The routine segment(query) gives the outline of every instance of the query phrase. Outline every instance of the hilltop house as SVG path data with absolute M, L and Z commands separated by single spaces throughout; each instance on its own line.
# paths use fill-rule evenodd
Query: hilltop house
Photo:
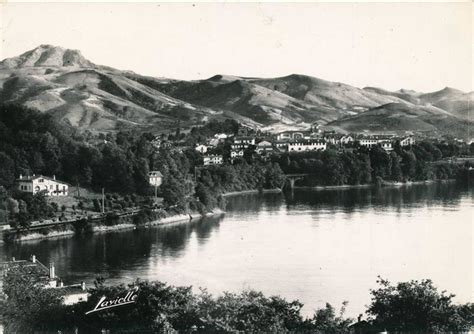
M 26 176 L 20 175 L 16 182 L 18 190 L 29 193 L 35 194 L 43 190 L 47 196 L 67 196 L 68 192 L 69 184 L 62 181 L 56 180 L 56 177 L 54 175 L 52 178 L 40 175 L 37 176 L 33 174 L 33 176 Z

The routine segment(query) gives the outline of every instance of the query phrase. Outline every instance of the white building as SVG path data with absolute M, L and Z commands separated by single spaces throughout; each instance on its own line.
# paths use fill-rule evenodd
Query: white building
M 208 155 L 203 158 L 204 165 L 219 165 L 223 163 L 223 159 L 222 155 Z
M 219 134 L 215 134 L 214 137 L 219 140 L 224 140 L 228 138 L 230 136 L 224 133 L 217 133 Z
M 42 191 L 48 196 L 67 196 L 68 192 L 69 184 L 55 179 L 55 175 L 51 178 L 39 175 L 40 176 L 24 176 L 20 175 L 16 181 L 17 185 L 19 191 L 35 194 Z
M 162 184 L 163 178 L 163 176 L 161 172 L 159 171 L 150 171 L 149 174 L 149 181 L 150 185 L 158 187 Z
M 256 151 L 259 154 L 268 153 L 273 152 L 273 144 L 267 141 L 261 141 L 261 142 L 257 144 Z
M 352 136 L 346 135 L 348 136 L 342 136 L 340 139 L 340 143 L 344 145 L 350 144 L 350 143 L 354 142 L 354 138 Z
M 360 139 L 359 140 L 359 145 L 362 146 L 369 148 L 373 148 L 372 147 L 377 145 L 380 142 L 377 139 L 373 138 L 362 138 Z
M 304 132 L 298 131 L 284 131 L 286 132 L 282 132 L 277 135 L 277 139 L 278 141 L 287 140 L 292 140 L 303 139 L 308 137 Z
M 245 147 L 246 148 L 251 145 L 255 145 L 255 138 L 253 137 L 248 137 L 240 136 L 234 138 L 233 145 L 244 145 Z
M 231 150 L 231 158 L 233 159 L 239 157 L 243 157 L 244 155 L 244 150 Z
M 410 146 L 415 144 L 415 139 L 413 137 L 409 136 L 409 137 L 404 138 L 401 140 L 400 141 L 400 146 Z
M 298 151 L 308 151 L 321 150 L 325 150 L 327 145 L 325 141 L 317 140 L 304 140 L 306 141 L 301 141 L 289 142 L 288 145 L 288 150 L 289 152 Z
M 392 142 L 390 141 L 382 141 L 379 143 L 382 148 L 386 151 L 392 151 L 393 149 Z
M 199 144 L 201 145 L 197 145 L 195 149 L 197 151 L 203 154 L 207 152 L 208 148 L 206 145 Z

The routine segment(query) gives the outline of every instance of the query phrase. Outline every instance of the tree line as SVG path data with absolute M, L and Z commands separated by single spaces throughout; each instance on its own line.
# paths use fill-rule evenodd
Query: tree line
M 379 287 L 371 291 L 371 302 L 366 309 L 365 320 L 356 321 L 345 315 L 346 301 L 338 311 L 329 303 L 305 318 L 302 314 L 303 304 L 297 300 L 289 301 L 279 296 L 266 296 L 261 292 L 249 290 L 238 293 L 225 292 L 216 297 L 203 290 L 194 293 L 191 287 L 174 287 L 158 281 L 147 281 L 137 280 L 129 285 L 105 285 L 104 279 L 99 277 L 88 291 L 88 300 L 72 305 L 63 305 L 61 289 L 45 288 L 37 284 L 28 266 L 18 266 L 9 270 L 4 280 L 3 291 L 9 297 L 0 302 L 0 310 L 6 332 L 22 332 L 73 331 L 77 329 L 79 333 L 99 333 L 103 329 L 108 329 L 115 333 L 238 333 L 350 333 L 373 333 L 387 330 L 395 332 L 460 332 L 470 330 L 474 324 L 474 304 L 453 304 L 453 295 L 438 291 L 431 280 L 411 281 L 394 284 L 382 278 L 378 280 Z M 86 315 L 87 311 L 93 310 L 100 298 L 104 296 L 109 300 L 126 295 L 130 288 L 138 288 L 138 298 L 134 304 L 107 309 Z
M 0 204 L 4 209 L 8 204 L 14 215 L 12 219 L 21 222 L 39 218 L 48 218 L 57 208 L 46 206 L 48 210 L 38 211 L 35 203 L 42 200 L 33 196 L 27 196 L 14 189 L 15 178 L 21 174 L 26 175 L 39 174 L 56 177 L 72 186 L 80 186 L 100 192 L 102 188 L 108 193 L 116 193 L 122 196 L 151 196 L 154 192 L 148 181 L 148 171 L 157 170 L 163 174 L 163 183 L 158 191 L 164 201 L 165 209 L 171 212 L 206 211 L 226 205 L 222 193 L 253 189 L 280 188 L 284 183 L 286 173 L 304 173 L 310 175 L 298 183 L 305 186 L 350 185 L 380 183 L 384 180 L 399 182 L 454 178 L 459 175 L 468 176 L 467 168 L 448 163 L 434 163 L 442 159 L 463 153 L 458 144 L 423 142 L 407 147 L 396 145 L 392 152 L 388 153 L 378 146 L 369 150 L 362 147 L 340 151 L 334 150 L 275 154 L 266 160 L 259 158 L 251 148 L 247 149 L 243 158 L 220 166 L 202 166 L 202 155 L 194 150 L 194 144 L 203 142 L 217 133 L 237 134 L 241 126 L 234 120 L 212 121 L 205 125 L 193 128 L 187 133 L 182 133 L 178 127 L 177 134 L 167 136 L 176 145 L 163 145 L 157 149 L 154 134 L 134 131 L 121 131 L 115 134 L 93 134 L 57 121 L 50 115 L 20 107 L 2 105 L 0 109 L 0 184 L 1 192 Z M 223 142 L 215 150 L 229 153 L 229 142 Z M 467 149 L 472 150 L 473 144 Z

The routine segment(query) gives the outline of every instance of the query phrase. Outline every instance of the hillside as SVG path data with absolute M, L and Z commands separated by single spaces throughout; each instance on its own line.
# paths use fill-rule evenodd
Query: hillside
M 391 103 L 374 108 L 355 116 L 344 118 L 330 123 L 327 125 L 345 132 L 360 132 L 377 133 L 386 131 L 402 134 L 407 131 L 421 133 L 432 136 L 438 136 L 444 134 L 448 134 L 463 138 L 471 138 L 470 129 L 472 122 L 459 118 L 444 110 L 430 106 L 415 106 L 403 103 Z
M 101 131 L 114 131 L 125 128 L 135 128 L 151 131 L 173 130 L 179 125 L 185 127 L 205 122 L 211 119 L 222 119 L 231 118 L 249 126 L 269 129 L 273 131 L 295 128 L 308 128 L 311 123 L 337 125 L 336 128 L 397 128 L 401 130 L 415 129 L 414 124 L 420 123 L 420 129 L 444 132 L 470 119 L 470 111 L 473 93 L 465 93 L 449 88 L 436 92 L 424 94 L 404 89 L 396 92 L 370 87 L 362 89 L 344 84 L 296 74 L 278 78 L 248 78 L 230 75 L 217 75 L 205 80 L 186 81 L 145 76 L 92 63 L 78 51 L 49 45 L 42 45 L 21 55 L 0 61 L 0 99 L 2 103 L 26 106 L 52 115 L 57 119 L 84 130 Z M 414 112 L 421 114 L 423 119 L 406 122 L 402 120 L 414 118 Z M 385 125 L 378 113 L 382 111 L 390 118 Z M 374 117 L 380 118 L 380 123 L 372 122 Z M 393 114 L 392 106 L 397 105 L 397 112 Z M 391 125 L 395 119 L 400 119 L 396 126 Z M 431 111 L 426 116 L 422 113 L 427 110 Z M 372 123 L 359 123 L 370 119 Z
M 373 107 L 392 102 L 404 102 L 398 98 L 379 94 L 354 87 L 346 84 L 327 81 L 309 76 L 293 74 L 285 77 L 270 79 L 256 79 L 250 81 L 257 84 L 307 102 L 338 109 L 360 111 L 361 108 L 366 108 Z

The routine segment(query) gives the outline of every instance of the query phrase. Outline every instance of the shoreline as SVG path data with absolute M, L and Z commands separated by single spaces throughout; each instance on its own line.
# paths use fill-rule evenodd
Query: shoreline
M 104 233 L 145 228 L 156 226 L 163 226 L 165 225 L 183 222 L 188 222 L 200 219 L 206 217 L 216 216 L 226 214 L 223 210 L 217 208 L 212 211 L 202 214 L 195 212 L 187 214 L 179 214 L 153 221 L 151 221 L 141 225 L 136 225 L 132 223 L 125 223 L 109 226 L 103 225 L 92 226 L 92 234 L 99 233 Z M 21 236 L 12 242 L 24 242 L 41 240 L 53 238 L 68 237 L 74 236 L 76 234 L 74 230 L 67 230 L 65 231 L 54 231 L 45 235 L 40 233 L 33 233 Z M 3 237 L 0 243 L 4 243 Z
M 221 195 L 224 197 L 228 197 L 241 195 L 250 194 L 269 193 L 281 193 L 282 191 L 282 189 L 278 188 L 274 188 L 272 189 L 264 189 L 259 190 L 257 189 L 251 190 L 247 190 L 228 192 Z
M 361 184 L 359 185 L 344 185 L 322 186 L 295 186 L 294 189 L 305 190 L 330 190 L 347 189 L 368 188 L 376 186 L 375 184 Z M 444 179 L 442 180 L 431 180 L 417 181 L 397 182 L 383 181 L 381 185 L 383 187 L 391 187 L 396 188 L 400 187 L 416 185 L 429 184 L 440 182 L 455 182 L 457 179 Z

